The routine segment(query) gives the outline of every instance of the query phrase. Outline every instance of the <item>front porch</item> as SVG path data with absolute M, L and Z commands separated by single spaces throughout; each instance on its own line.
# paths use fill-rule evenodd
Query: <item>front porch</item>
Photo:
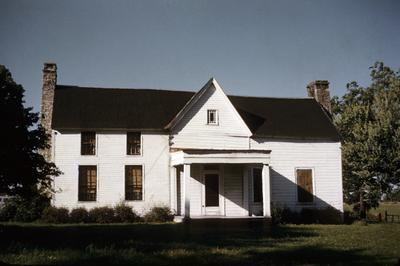
M 252 151 L 246 150 L 242 151 L 200 150 L 179 150 L 171 153 L 171 205 L 177 215 L 186 218 L 198 219 L 203 218 L 262 218 L 271 216 L 270 199 L 270 174 L 269 167 L 270 151 Z

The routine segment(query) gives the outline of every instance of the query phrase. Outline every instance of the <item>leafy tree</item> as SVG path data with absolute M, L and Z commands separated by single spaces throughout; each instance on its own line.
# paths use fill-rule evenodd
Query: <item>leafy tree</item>
M 387 193 L 400 184 L 400 77 L 399 72 L 395 72 L 381 62 L 377 62 L 371 68 L 371 84 L 367 87 L 362 87 L 356 82 L 352 82 L 347 85 L 347 92 L 341 99 L 334 97 L 332 101 L 333 107 L 334 121 L 342 137 L 342 151 L 345 201 L 349 203 L 358 203 L 361 217 L 365 217 L 365 213 L 368 208 L 378 206 L 379 200 L 383 193 Z
M 4 66 L 0 64 L 0 111 L 1 117 L 0 160 L 0 192 L 12 195 L 18 195 L 26 199 L 32 198 L 38 194 L 50 191 L 51 187 L 52 176 L 56 176 L 61 174 L 54 164 L 46 161 L 44 157 L 40 154 L 40 150 L 47 148 L 48 146 L 47 142 L 48 138 L 44 130 L 38 123 L 39 118 L 38 113 L 32 112 L 32 108 L 24 108 L 24 90 L 22 86 L 15 83 L 8 69 Z

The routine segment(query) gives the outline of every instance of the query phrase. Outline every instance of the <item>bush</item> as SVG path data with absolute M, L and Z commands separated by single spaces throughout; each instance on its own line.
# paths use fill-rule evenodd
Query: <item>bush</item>
M 115 221 L 114 210 L 113 208 L 107 207 L 95 207 L 89 211 L 89 220 L 90 222 L 101 223 L 111 223 Z
M 272 205 L 271 208 L 271 219 L 273 224 L 280 224 L 284 223 L 282 219 L 282 214 L 283 208 L 280 208 L 282 207 Z
M 69 220 L 69 213 L 68 209 L 62 207 L 58 208 L 50 206 L 43 210 L 41 221 L 47 223 L 67 223 Z
M 89 214 L 88 212 L 85 208 L 81 207 L 80 208 L 76 208 L 71 210 L 70 215 L 70 222 L 75 223 L 85 223 L 89 221 Z
M 342 222 L 342 219 L 340 211 L 332 207 L 328 207 L 323 209 L 309 208 L 304 208 L 299 212 L 293 211 L 286 207 L 281 208 L 277 206 L 273 206 L 272 211 L 272 222 L 275 224 L 284 224 L 288 223 L 301 224 L 310 224 L 314 223 L 327 224 L 337 224 Z
M 153 207 L 144 217 L 145 222 L 166 222 L 173 221 L 174 217 L 174 215 L 172 211 L 171 211 L 169 207 Z
M 342 215 L 340 211 L 330 206 L 323 209 L 318 210 L 317 214 L 318 222 L 322 224 L 339 224 L 343 222 L 342 219 Z
M 0 220 L 3 221 L 32 222 L 40 218 L 42 213 L 44 209 L 50 205 L 49 199 L 45 196 L 39 195 L 32 198 L 26 199 L 19 196 L 15 196 L 7 199 L 4 204 L 0 211 Z
M 301 212 L 300 211 L 299 223 L 306 224 L 316 223 L 321 224 L 337 224 L 342 223 L 342 219 L 341 212 L 338 210 L 330 206 L 322 209 L 308 208 L 303 208 Z
M 308 224 L 317 223 L 318 219 L 317 209 L 307 208 L 302 208 L 299 214 L 299 219 L 298 223 L 304 224 Z
M 299 214 L 296 212 L 291 210 L 287 207 L 286 206 L 282 207 L 274 205 L 273 205 L 271 210 L 272 222 L 272 223 L 277 224 L 296 223 L 298 223 L 299 219 Z
M 351 224 L 355 222 L 359 218 L 358 214 L 354 213 L 353 211 L 345 210 L 343 214 L 343 222 L 346 224 Z
M 122 203 L 123 204 L 119 204 L 114 208 L 115 212 L 115 220 L 116 222 L 129 223 L 136 222 L 140 220 L 140 217 L 134 212 L 132 208 Z

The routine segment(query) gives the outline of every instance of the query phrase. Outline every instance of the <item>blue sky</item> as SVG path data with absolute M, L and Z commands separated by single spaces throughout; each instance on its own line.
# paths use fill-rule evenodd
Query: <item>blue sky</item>
M 222 1 L 216 0 L 182 1 L 170 0 L 148 1 L 40 1 L 0 0 L 0 62 L 10 69 L 16 81 L 25 87 L 27 104 L 39 112 L 43 61 L 52 61 L 58 64 L 58 83 L 86 86 L 173 89 L 180 90 L 198 90 L 211 77 L 215 77 L 228 94 L 282 97 L 306 97 L 306 83 L 316 79 L 326 79 L 331 81 L 331 95 L 342 95 L 348 82 L 356 80 L 365 85 L 369 80 L 369 66 L 379 59 L 397 70 L 400 66 L 400 1 L 370 1 L 366 0 L 354 1 L 297 0 L 293 1 Z

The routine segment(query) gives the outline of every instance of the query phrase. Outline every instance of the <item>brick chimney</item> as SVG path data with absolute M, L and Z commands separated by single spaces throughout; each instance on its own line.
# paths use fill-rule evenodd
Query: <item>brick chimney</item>
M 331 113 L 331 107 L 329 87 L 329 82 L 326 80 L 317 80 L 309 83 L 307 86 L 308 97 L 312 97 L 319 103 L 330 113 Z
M 52 158 L 51 157 L 52 134 L 51 125 L 52 120 L 53 106 L 55 87 L 57 83 L 57 64 L 48 62 L 44 63 L 43 72 L 42 100 L 41 101 L 41 124 L 44 128 L 46 132 L 50 137 L 49 141 L 50 147 L 42 151 L 42 153 L 49 162 Z

